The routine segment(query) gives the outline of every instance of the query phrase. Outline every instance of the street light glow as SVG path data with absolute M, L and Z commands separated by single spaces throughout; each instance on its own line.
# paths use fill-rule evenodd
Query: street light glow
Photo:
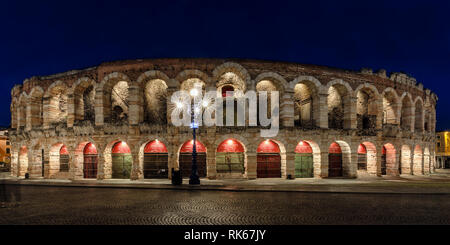
M 181 109 L 183 106 L 184 105 L 180 102 L 177 102 L 176 104 L 177 108 Z
M 190 95 L 194 97 L 197 96 L 198 96 L 199 93 L 197 89 L 193 88 L 195 89 L 191 89 L 190 91 Z

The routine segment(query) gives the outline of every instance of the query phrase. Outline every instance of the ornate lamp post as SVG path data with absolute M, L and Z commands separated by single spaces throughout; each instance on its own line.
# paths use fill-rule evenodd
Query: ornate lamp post
M 191 185 L 199 185 L 200 181 L 198 173 L 197 159 L 196 140 L 196 130 L 198 127 L 198 123 L 196 119 L 201 109 L 200 104 L 195 102 L 196 101 L 195 97 L 199 95 L 199 90 L 198 92 L 197 88 L 194 88 L 190 90 L 190 94 L 193 98 L 193 105 L 191 108 L 191 127 L 193 130 L 193 140 L 192 161 L 192 166 L 190 178 L 189 183 Z

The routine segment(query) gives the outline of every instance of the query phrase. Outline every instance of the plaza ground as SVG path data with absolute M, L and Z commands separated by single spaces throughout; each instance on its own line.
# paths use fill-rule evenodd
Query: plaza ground
M 125 181 L 93 181 L 87 184 L 57 180 L 19 180 L 8 178 L 6 186 L 21 194 L 21 203 L 19 207 L 0 208 L 0 224 L 128 224 L 163 225 L 265 225 L 290 224 L 450 224 L 450 170 L 439 170 L 430 177 L 418 176 L 394 178 L 336 179 L 279 180 L 274 179 L 243 181 L 223 181 L 203 180 L 201 186 L 193 188 L 186 185 L 175 187 L 164 181 L 160 182 L 155 180 L 129 183 Z

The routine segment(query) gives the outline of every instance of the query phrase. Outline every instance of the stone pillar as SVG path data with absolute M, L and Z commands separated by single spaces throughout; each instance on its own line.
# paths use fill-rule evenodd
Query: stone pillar
M 73 126 L 75 119 L 75 101 L 74 94 L 72 93 L 70 94 L 68 94 L 68 101 L 67 108 L 68 112 L 67 117 L 67 127 L 69 128 L 73 127 Z
M 349 154 L 347 153 L 342 152 L 343 164 L 343 175 L 344 177 L 355 178 L 357 177 L 357 162 L 358 156 L 357 151 L 352 151 L 350 154 L 350 162 L 346 164 L 344 164 L 345 162 L 346 154 Z
M 104 122 L 104 118 L 103 97 L 103 91 L 101 88 L 97 88 L 96 90 L 95 99 L 95 125 L 98 126 L 103 126 Z
M 141 157 L 143 162 L 143 156 L 140 156 L 139 151 L 135 151 L 133 152 L 132 153 L 133 162 L 132 164 L 132 168 L 130 176 L 131 181 L 132 180 L 137 180 L 142 179 L 144 178 L 143 171 L 143 167 L 141 164 Z M 139 150 L 139 149 L 140 148 L 136 149 Z
M 44 148 L 44 178 L 49 178 L 50 176 L 51 171 L 50 170 L 50 148 L 48 147 L 46 148 Z
M 177 151 L 175 145 L 179 145 L 177 143 L 172 140 L 169 140 L 168 144 L 166 146 L 168 150 L 168 171 L 169 169 L 168 176 L 170 180 L 172 177 L 172 168 L 176 169 L 175 170 L 179 169 L 177 162 Z
M 247 152 L 247 178 L 250 179 L 256 179 L 257 177 L 257 156 L 256 152 Z
M 288 175 L 291 175 L 293 179 L 294 177 L 295 179 L 295 152 L 286 152 L 286 168 L 284 172 L 285 172 L 284 176 L 281 176 L 287 178 Z
M 281 99 L 280 110 L 280 116 L 281 126 L 286 127 L 294 127 L 294 104 L 293 100 L 294 96 L 294 91 L 292 90 L 286 90 L 283 95 Z
M 375 105 L 377 109 L 376 118 L 376 129 L 382 129 L 382 125 L 383 109 L 383 101 L 381 95 L 380 98 L 379 98 L 375 101 Z
M 141 94 L 140 87 L 136 84 L 131 84 L 128 89 L 129 93 L 128 100 L 129 106 L 129 110 L 128 115 L 129 125 L 135 126 L 139 124 L 140 120 L 140 100 Z
M 381 177 L 382 175 L 381 169 L 382 153 L 383 146 L 380 142 L 380 144 L 378 144 L 376 158 L 376 173 L 370 173 L 372 174 L 376 174 L 376 176 Z
M 11 155 L 10 170 L 11 176 L 18 176 L 18 149 L 15 145 L 11 145 Z
M 44 97 L 43 100 L 43 127 L 44 129 L 48 129 L 50 124 L 50 104 L 49 106 L 50 101 L 50 97 Z
M 216 157 L 216 147 L 214 147 L 214 144 L 207 144 L 206 146 L 208 150 L 207 151 L 206 158 L 207 156 L 207 163 L 206 161 L 207 167 L 207 177 L 210 179 L 216 179 L 217 172 L 216 169 L 216 161 L 215 163 Z
M 97 149 L 98 153 L 97 173 L 97 178 L 98 180 L 102 180 L 107 179 L 107 170 L 105 168 L 105 162 L 103 153 L 99 152 Z
M 31 106 L 30 101 L 29 101 L 26 106 L 26 118 L 25 131 L 27 131 L 31 130 L 32 126 L 32 113 L 31 115 L 32 110 Z
M 356 129 L 357 127 L 357 119 L 356 112 L 357 98 L 352 96 L 351 98 L 350 96 L 350 105 L 345 106 L 344 111 L 344 126 L 345 128 Z
M 316 119 L 316 125 L 321 128 L 328 128 L 328 106 L 327 104 L 328 94 L 327 92 L 325 93 L 319 93 L 318 98 L 319 101 L 318 102 L 317 109 L 318 110 L 313 112 L 313 113 L 318 116 L 313 117 Z
M 314 176 L 317 177 L 323 178 L 328 177 L 329 163 L 328 153 L 328 149 L 321 149 L 320 157 L 320 164 L 320 168 L 317 167 L 317 163 L 318 165 L 319 163 L 315 162 L 314 163 Z M 320 169 L 320 172 L 316 171 L 319 169 Z M 325 145 L 327 144 L 326 142 Z

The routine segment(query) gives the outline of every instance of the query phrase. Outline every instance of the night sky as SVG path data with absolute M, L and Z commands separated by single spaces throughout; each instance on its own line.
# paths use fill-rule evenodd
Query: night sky
M 45 75 L 94 66 L 106 61 L 143 58 L 186 57 L 239 58 L 264 59 L 322 65 L 355 70 L 368 66 L 375 71 L 382 68 L 390 72 L 407 72 L 439 96 L 437 108 L 437 130 L 450 129 L 450 96 L 446 94 L 450 87 L 450 1 L 406 1 L 402 3 L 395 1 L 330 1 L 286 2 L 278 0 L 268 1 L 171 1 L 167 0 L 139 2 L 110 0 L 106 1 L 77 1 L 73 3 L 41 1 L 26 2 L 16 1 L 1 1 L 0 6 L 0 74 L 2 95 L 0 99 L 0 126 L 10 126 L 10 92 L 13 86 L 34 75 Z

